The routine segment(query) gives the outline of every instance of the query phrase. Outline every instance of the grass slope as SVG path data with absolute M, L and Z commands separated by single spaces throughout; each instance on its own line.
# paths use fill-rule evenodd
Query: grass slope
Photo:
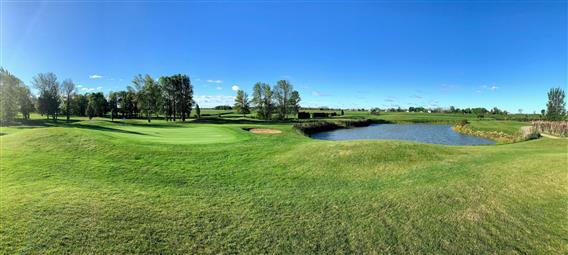
M 284 130 L 282 134 L 271 135 L 251 134 L 241 129 L 256 124 L 169 124 L 156 120 L 149 127 L 142 121 L 111 123 L 104 121 L 83 121 L 66 126 L 3 129 L 1 152 L 0 187 L 0 253 L 219 253 L 223 252 L 270 253 L 524 253 L 566 254 L 568 241 L 568 187 L 568 144 L 566 140 L 542 139 L 514 144 L 471 147 L 442 146 L 390 141 L 367 141 L 339 142 L 314 140 L 301 136 L 287 124 L 262 126 Z

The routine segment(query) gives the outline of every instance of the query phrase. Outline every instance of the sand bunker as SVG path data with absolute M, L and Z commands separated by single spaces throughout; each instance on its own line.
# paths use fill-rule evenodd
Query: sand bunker
M 281 130 L 271 129 L 262 129 L 252 128 L 254 129 L 249 129 L 248 131 L 253 133 L 260 134 L 275 134 L 282 133 L 282 131 Z

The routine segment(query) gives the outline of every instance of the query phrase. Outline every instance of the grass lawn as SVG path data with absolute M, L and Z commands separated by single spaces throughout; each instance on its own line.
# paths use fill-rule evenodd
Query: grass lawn
M 289 123 L 276 124 L 239 120 L 222 124 L 208 123 L 169 123 L 156 119 L 149 125 L 142 121 L 81 120 L 68 125 L 64 124 L 2 128 L 0 156 L 0 253 L 103 253 L 300 253 L 494 253 L 567 254 L 568 247 L 568 140 L 544 138 L 520 143 L 486 146 L 447 146 L 391 141 L 328 141 L 314 140 L 298 134 Z M 475 129 L 513 132 L 525 122 L 471 121 Z M 282 129 L 282 134 L 252 134 L 242 129 L 251 127 Z M 381 116 L 400 121 L 427 118 L 420 115 L 403 115 Z M 458 117 L 429 115 L 441 121 Z

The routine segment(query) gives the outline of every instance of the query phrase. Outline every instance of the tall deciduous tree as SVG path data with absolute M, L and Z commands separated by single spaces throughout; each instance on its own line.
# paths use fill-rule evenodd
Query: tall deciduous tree
M 252 102 L 257 110 L 257 114 L 258 118 L 263 119 L 271 119 L 272 114 L 274 105 L 273 102 L 273 94 L 269 84 L 259 82 L 254 85 L 253 91 L 253 98 Z
M 19 87 L 18 99 L 19 103 L 20 111 L 22 114 L 24 120 L 29 120 L 30 118 L 30 114 L 34 109 L 34 105 L 32 101 L 33 97 L 28 87 L 24 85 L 24 86 Z
M 175 120 L 176 100 L 177 102 L 176 92 L 176 88 L 175 83 L 171 77 L 167 76 L 159 77 L 159 83 L 161 88 L 163 103 L 163 110 L 167 120 Z
M 6 70 L 0 67 L 0 119 L 2 122 L 6 121 L 10 121 L 14 120 L 17 114 L 18 108 L 18 88 L 21 81 L 13 75 Z
M 552 88 L 548 93 L 548 99 L 546 117 L 549 120 L 564 120 L 566 113 L 565 104 L 566 106 L 565 97 L 565 93 L 563 89 L 559 88 Z
M 59 83 L 55 74 L 51 73 L 40 73 L 34 77 L 32 82 L 34 86 L 39 91 L 38 106 L 40 113 L 45 114 L 47 117 L 52 116 L 53 120 L 57 121 L 57 116 L 59 112 L 60 102 Z
M 118 94 L 111 91 L 110 93 L 109 91 L 109 101 L 108 99 L 109 105 L 109 109 L 111 113 L 111 121 L 114 121 L 115 116 L 118 116 Z
M 71 108 L 71 104 L 72 96 L 74 95 L 75 91 L 75 85 L 72 80 L 68 79 L 67 79 L 63 81 L 61 85 L 61 89 L 64 94 L 65 99 L 66 103 L 66 121 L 69 122 L 70 120 Z
M 250 113 L 250 105 L 249 101 L 248 96 L 243 90 L 238 90 L 237 93 L 237 95 L 235 99 L 235 103 L 234 107 L 237 112 L 243 114 L 243 116 L 246 116 L 246 114 Z
M 88 104 L 88 99 L 86 95 L 78 94 L 73 97 L 72 102 L 72 106 L 71 106 L 73 114 L 79 116 L 86 116 L 86 112 Z
M 136 84 L 139 89 L 139 94 L 138 99 L 140 102 L 139 104 L 141 108 L 146 114 L 147 119 L 150 124 L 152 115 L 152 114 L 157 113 L 159 109 L 159 105 L 161 95 L 160 88 L 158 85 L 150 75 L 145 75 L 143 79 L 141 76 L 136 77 L 133 82 Z M 138 84 L 142 83 L 142 85 Z
M 276 85 L 274 89 L 274 97 L 276 101 L 277 105 L 276 105 L 278 112 L 278 118 L 281 119 L 285 119 L 287 116 L 289 112 L 289 101 L 291 97 L 291 95 L 293 91 L 293 86 L 288 81 L 284 80 L 279 80 Z

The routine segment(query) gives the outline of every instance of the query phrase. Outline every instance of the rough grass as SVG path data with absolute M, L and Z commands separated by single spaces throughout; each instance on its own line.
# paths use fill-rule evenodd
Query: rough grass
M 280 253 L 480 253 L 566 254 L 568 245 L 568 224 L 565 217 L 568 206 L 568 140 L 542 139 L 506 145 L 470 147 L 443 146 L 391 141 L 363 141 L 343 142 L 312 140 L 298 134 L 287 124 L 261 126 L 283 130 L 282 134 L 269 136 L 252 134 L 242 129 L 250 124 L 173 124 L 155 120 L 149 127 L 142 121 L 111 123 L 104 121 L 86 121 L 57 127 L 10 128 L 2 130 L 0 163 L 0 254 L 25 253 Z

